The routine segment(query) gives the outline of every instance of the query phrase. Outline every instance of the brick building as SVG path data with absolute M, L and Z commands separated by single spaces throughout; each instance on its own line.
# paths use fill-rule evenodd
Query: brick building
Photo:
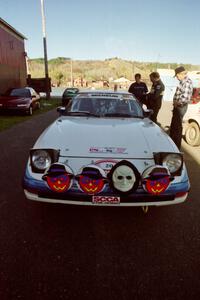
M 2 19 L 0 17 L 0 93 L 4 93 L 8 88 L 15 87 L 22 87 L 26 85 L 26 79 L 27 75 L 26 66 L 26 55 L 24 43 L 25 37 L 10 25 Z

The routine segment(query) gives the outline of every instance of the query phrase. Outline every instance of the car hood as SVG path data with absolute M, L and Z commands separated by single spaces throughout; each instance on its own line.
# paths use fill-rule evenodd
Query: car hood
M 3 104 L 7 103 L 10 104 L 14 104 L 25 103 L 30 101 L 30 99 L 25 97 L 11 96 L 1 96 L 0 99 L 0 103 Z
M 158 126 L 148 119 L 118 119 L 95 118 L 75 117 L 61 117 L 45 130 L 35 144 L 34 148 L 48 148 L 59 149 L 62 156 L 81 157 L 97 157 L 106 158 L 110 157 L 115 158 L 144 158 L 149 159 L 153 157 L 153 152 L 173 152 L 178 150 L 167 134 Z

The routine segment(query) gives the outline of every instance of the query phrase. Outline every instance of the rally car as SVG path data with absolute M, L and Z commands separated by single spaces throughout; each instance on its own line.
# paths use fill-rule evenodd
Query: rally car
M 57 120 L 44 131 L 31 149 L 23 181 L 23 186 L 26 197 L 30 200 L 68 204 L 114 206 L 140 206 L 144 207 L 177 204 L 186 200 L 190 186 L 186 168 L 182 154 L 167 134 L 157 125 L 150 120 L 149 116 L 153 111 L 143 109 L 136 99 L 131 94 L 124 92 L 92 91 L 85 91 L 77 94 L 67 107 L 58 108 L 60 115 Z

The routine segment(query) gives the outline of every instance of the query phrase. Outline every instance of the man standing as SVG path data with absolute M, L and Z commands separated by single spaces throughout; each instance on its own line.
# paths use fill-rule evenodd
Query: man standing
M 130 85 L 128 92 L 131 93 L 138 99 L 141 104 L 143 104 L 143 98 L 144 96 L 148 91 L 147 87 L 145 83 L 141 81 L 141 74 L 137 73 L 136 75 L 135 73 L 135 82 Z
M 193 89 L 192 82 L 190 78 L 188 78 L 187 73 L 184 67 L 180 66 L 175 69 L 175 77 L 179 80 L 179 84 L 174 95 L 173 102 L 173 113 L 170 128 L 170 136 L 180 150 L 181 145 L 182 133 L 182 121 L 188 107 L 188 102 L 189 104 L 192 95 Z
M 145 103 L 148 109 L 152 109 L 153 111 L 153 113 L 150 118 L 153 122 L 157 123 L 157 116 L 162 104 L 162 100 L 165 88 L 164 84 L 163 83 L 160 78 L 160 76 L 158 72 L 152 72 L 149 76 L 152 83 L 152 85 L 150 93 L 148 94 L 147 95 L 146 103 Z

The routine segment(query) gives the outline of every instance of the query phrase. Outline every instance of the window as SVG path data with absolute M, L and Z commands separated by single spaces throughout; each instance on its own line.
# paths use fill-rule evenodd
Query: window
M 13 89 L 12 91 L 11 89 L 10 96 L 28 97 L 32 96 L 31 95 L 29 90 L 27 89 Z
M 98 97 L 75 97 L 73 100 L 72 105 L 70 110 L 73 111 L 85 111 L 96 114 L 103 117 L 105 116 L 108 117 L 112 115 L 113 114 L 119 114 L 120 118 L 120 114 L 124 114 L 128 116 L 137 117 L 142 117 L 143 113 L 142 109 L 138 103 L 134 100 L 119 99 L 115 99 L 100 97 L 96 96 Z

